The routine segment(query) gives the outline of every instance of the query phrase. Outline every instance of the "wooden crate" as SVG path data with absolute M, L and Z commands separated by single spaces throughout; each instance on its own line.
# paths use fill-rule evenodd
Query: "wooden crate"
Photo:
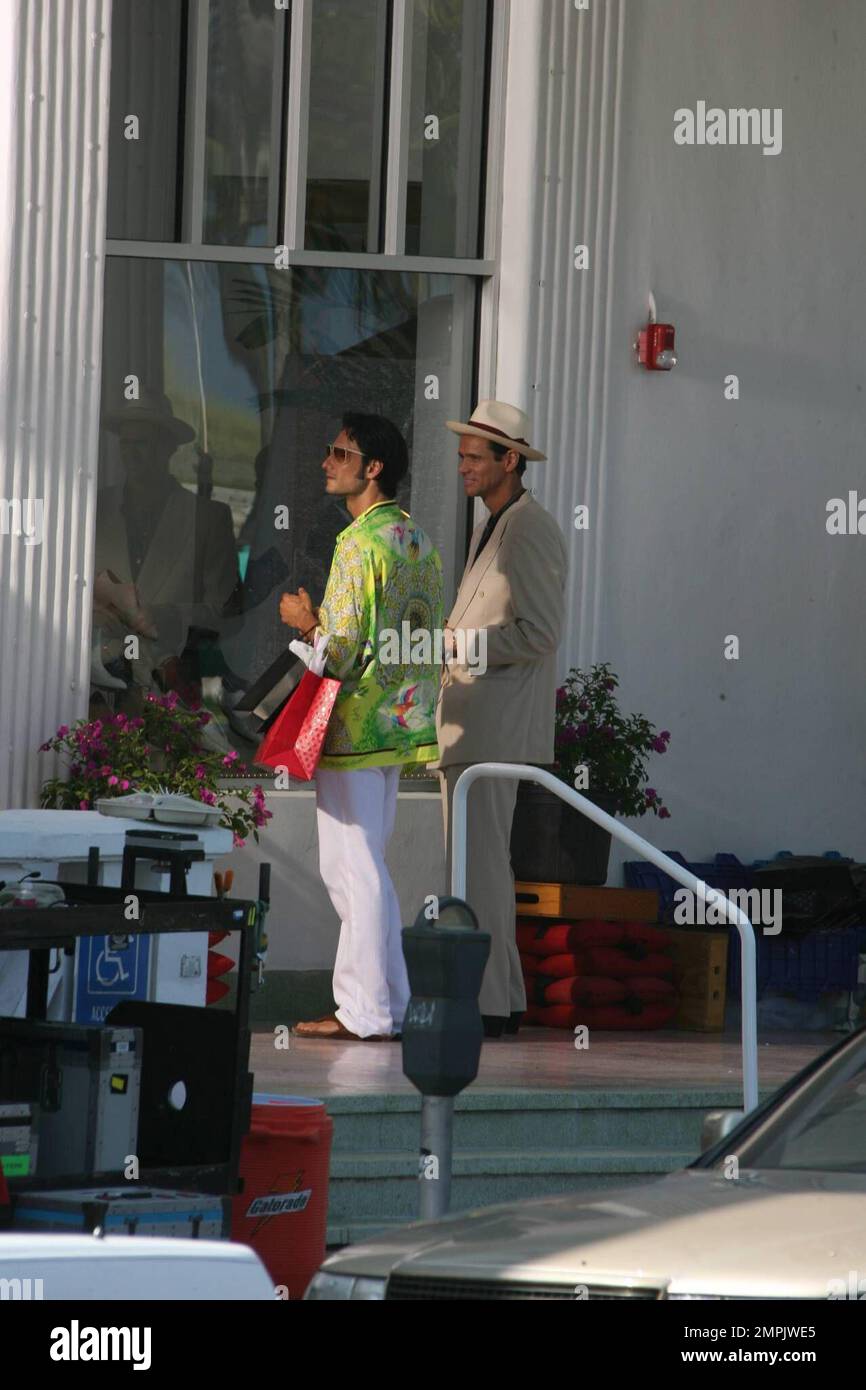
M 674 980 L 679 996 L 679 1005 L 675 1023 L 678 1028 L 691 1031 L 721 1031 L 724 1026 L 728 940 L 728 932 L 706 931 L 694 927 L 683 929 L 668 929 L 671 940 L 670 950 L 674 960 Z
M 569 884 L 533 883 L 517 882 L 515 886 L 518 915 L 566 920 L 597 919 L 607 921 L 629 921 L 656 922 L 658 917 L 658 895 L 655 891 L 622 889 L 606 887 L 585 887 Z

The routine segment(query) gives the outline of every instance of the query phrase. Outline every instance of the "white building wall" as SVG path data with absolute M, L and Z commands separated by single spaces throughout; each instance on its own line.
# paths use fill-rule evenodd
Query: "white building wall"
M 621 677 L 624 709 L 640 711 L 674 735 L 668 756 L 653 759 L 652 781 L 670 804 L 671 822 L 645 818 L 635 826 L 657 844 L 699 857 L 724 849 L 750 858 L 782 848 L 866 855 L 863 597 L 866 590 L 866 537 L 827 535 L 826 502 L 866 485 L 863 457 L 865 279 L 861 265 L 866 194 L 862 171 L 866 6 L 851 0 L 818 5 L 806 0 L 592 0 L 584 13 L 558 0 L 512 0 L 511 53 L 523 86 L 510 88 L 511 151 L 506 161 L 505 205 L 515 207 L 514 235 L 503 239 L 502 284 L 532 274 L 530 306 L 503 294 L 498 329 L 498 394 L 530 408 L 550 464 L 534 466 L 529 480 L 570 538 L 569 630 L 562 665 L 608 659 Z M 681 147 L 674 144 L 674 111 L 703 100 L 710 106 L 783 108 L 783 152 L 765 157 L 760 148 Z M 631 347 L 653 291 L 661 318 L 676 324 L 681 362 L 671 375 L 635 367 Z M 573 531 L 573 508 L 581 502 L 591 507 L 591 531 Z M 521 139 L 521 102 L 527 123 L 538 123 L 538 148 Z M 725 401 L 724 381 L 731 372 L 740 376 L 740 401 Z M 524 69 L 540 26 L 541 46 L 534 79 Z M 573 247 L 589 245 L 590 269 L 573 269 Z M 723 659 L 727 635 L 740 638 L 740 660 Z
M 4 214 L 0 221 L 0 499 L 43 502 L 43 543 L 28 544 L 24 537 L 0 533 L 0 807 L 35 804 L 39 784 L 51 771 L 49 759 L 35 750 L 61 724 L 86 712 L 101 343 L 110 0 L 5 0 L 0 7 L 0 176 Z
M 673 731 L 671 751 L 652 771 L 675 819 L 639 822 L 655 843 L 699 856 L 724 848 L 744 855 L 832 847 L 864 857 L 864 645 L 861 637 L 866 537 L 828 537 L 824 524 L 826 500 L 865 485 L 860 455 L 864 407 L 861 337 L 866 291 L 859 258 L 866 213 L 862 160 L 862 75 L 866 53 L 866 8 L 857 0 L 727 0 L 590 0 L 587 12 L 563 0 L 511 0 L 501 273 L 487 300 L 499 310 L 482 351 L 483 364 L 496 344 L 496 394 L 528 407 L 551 463 L 534 468 L 529 480 L 569 537 L 572 567 L 563 666 L 607 658 L 621 675 L 623 703 Z M 0 221 L 0 497 L 45 501 L 43 545 L 0 534 L 0 805 L 32 804 L 48 767 L 33 752 L 55 727 L 85 711 L 97 446 L 110 0 L 5 0 L 0 7 L 0 195 L 10 215 Z M 681 148 L 673 144 L 673 110 L 703 100 L 719 106 L 783 107 L 783 152 L 771 159 L 755 149 Z M 681 362 L 671 375 L 648 375 L 633 366 L 631 345 L 651 291 L 678 330 Z M 284 849 L 287 875 L 311 854 L 307 830 Z M 579 502 L 591 507 L 590 533 L 574 532 L 570 519 Z M 741 399 L 725 402 L 722 383 L 731 371 L 740 376 Z M 589 245 L 590 270 L 573 269 L 574 246 Z M 722 657 L 727 634 L 741 638 L 739 662 Z M 328 945 L 303 957 L 303 965 L 324 964 L 334 946 Z

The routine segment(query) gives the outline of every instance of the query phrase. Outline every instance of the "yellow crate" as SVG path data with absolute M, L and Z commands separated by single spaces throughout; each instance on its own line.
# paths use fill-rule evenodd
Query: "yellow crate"
M 692 1031 L 721 1031 L 724 1026 L 728 940 L 728 933 L 707 931 L 693 927 L 679 930 L 669 929 L 671 942 L 670 949 L 674 962 L 674 980 L 679 996 L 678 1012 L 675 1021 L 677 1028 Z
M 586 887 L 570 884 L 534 883 L 517 882 L 515 886 L 517 914 L 522 917 L 534 916 L 559 920 L 597 919 L 605 921 L 629 921 L 656 922 L 658 917 L 658 895 L 655 891 L 623 889 L 608 887 Z

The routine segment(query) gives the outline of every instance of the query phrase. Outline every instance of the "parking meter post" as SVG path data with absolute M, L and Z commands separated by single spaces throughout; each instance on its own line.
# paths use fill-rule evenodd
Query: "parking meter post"
M 478 930 L 476 915 L 462 899 L 438 898 L 436 915 L 430 919 L 423 908 L 412 927 L 404 928 L 402 939 L 411 993 L 402 1028 L 403 1072 L 422 1094 L 421 1148 L 419 1162 L 419 1209 L 422 1216 L 439 1217 L 449 1209 L 452 1164 L 453 1098 L 476 1078 L 483 1040 L 483 1025 L 477 1000 L 490 949 L 490 934 Z
M 452 1163 L 454 1098 L 427 1095 L 422 1098 L 419 1168 L 420 1193 L 419 1200 L 419 1215 L 421 1219 L 434 1219 L 447 1213 L 450 1203 Z

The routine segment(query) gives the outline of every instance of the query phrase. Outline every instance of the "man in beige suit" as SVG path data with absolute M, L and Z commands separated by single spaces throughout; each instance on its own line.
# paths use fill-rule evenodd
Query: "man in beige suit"
M 448 422 L 448 428 L 460 436 L 459 469 L 468 498 L 483 500 L 489 516 L 473 533 L 465 571 L 446 628 L 446 665 L 436 714 L 446 836 L 448 885 L 451 877 L 450 817 L 454 786 L 467 765 L 486 761 L 543 764 L 553 762 L 557 654 L 563 621 L 567 550 L 559 525 L 522 486 L 526 462 L 546 457 L 528 444 L 529 418 L 515 407 L 495 401 L 480 402 L 469 423 Z M 491 952 L 479 996 L 487 1036 L 516 1031 L 527 1001 L 516 943 L 514 884 L 510 861 L 510 836 L 518 782 L 482 778 L 472 786 L 468 799 L 467 899 L 478 915 L 480 926 L 491 933 Z

